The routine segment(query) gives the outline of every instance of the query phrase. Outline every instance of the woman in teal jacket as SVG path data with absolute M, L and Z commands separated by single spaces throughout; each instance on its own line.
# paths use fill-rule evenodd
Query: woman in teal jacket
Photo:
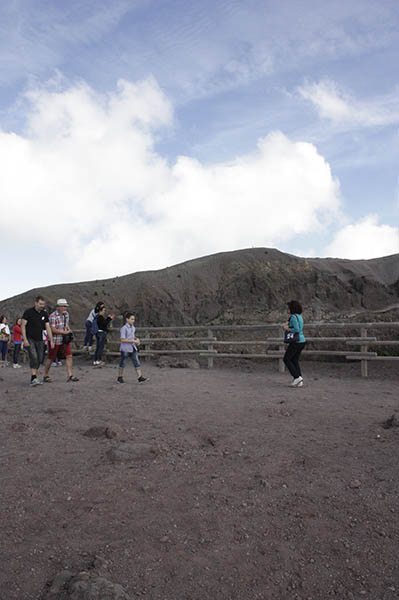
M 289 344 L 285 353 L 283 360 L 293 378 L 290 386 L 297 387 L 303 387 L 303 380 L 299 360 L 301 353 L 306 343 L 306 339 L 303 333 L 303 327 L 302 306 L 298 301 L 293 300 L 287 303 L 290 314 L 288 321 L 285 327 L 286 330 L 291 332 L 298 333 L 298 341 L 294 341 Z

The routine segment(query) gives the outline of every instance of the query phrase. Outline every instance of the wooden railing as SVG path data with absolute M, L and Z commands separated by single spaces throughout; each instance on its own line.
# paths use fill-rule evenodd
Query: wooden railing
M 281 324 L 263 324 L 261 325 L 228 325 L 157 327 L 141 327 L 136 329 L 141 341 L 140 357 L 152 357 L 162 355 L 196 355 L 207 360 L 208 368 L 212 368 L 216 358 L 271 359 L 278 360 L 280 373 L 284 371 L 283 357 L 286 345 L 282 342 L 284 329 Z M 399 360 L 399 322 L 389 323 L 385 322 L 371 323 L 327 323 L 315 322 L 304 324 L 307 344 L 302 356 L 329 357 L 343 357 L 347 360 L 359 360 L 361 365 L 361 376 L 368 377 L 368 360 Z M 110 329 L 106 356 L 119 356 L 119 328 Z M 82 346 L 84 330 L 74 330 L 75 335 L 74 346 L 74 354 L 83 353 Z M 384 347 L 397 348 L 398 353 L 394 355 L 379 355 L 369 347 Z M 327 329 L 351 333 L 352 335 L 335 335 L 331 336 L 312 335 L 312 331 L 320 332 Z M 369 335 L 370 331 L 389 331 L 390 339 L 379 339 L 374 335 Z M 246 337 L 242 337 L 245 331 Z

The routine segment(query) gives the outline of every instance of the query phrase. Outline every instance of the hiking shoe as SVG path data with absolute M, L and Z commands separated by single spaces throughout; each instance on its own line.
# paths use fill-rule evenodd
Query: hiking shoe
M 142 383 L 143 382 L 148 381 L 148 378 L 146 378 L 142 376 L 141 375 L 138 379 L 138 382 Z
M 36 376 L 35 378 L 31 380 L 30 384 L 32 387 L 40 385 L 42 385 L 42 383 Z
M 122 376 L 120 376 L 117 378 L 117 382 L 122 384 L 125 383 L 125 382 Z

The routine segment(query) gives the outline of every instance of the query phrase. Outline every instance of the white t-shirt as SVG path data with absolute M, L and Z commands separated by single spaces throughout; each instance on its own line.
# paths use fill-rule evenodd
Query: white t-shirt
M 5 334 L 10 335 L 10 330 L 8 324 L 3 323 L 1 324 L 0 325 L 0 333 L 1 333 Z

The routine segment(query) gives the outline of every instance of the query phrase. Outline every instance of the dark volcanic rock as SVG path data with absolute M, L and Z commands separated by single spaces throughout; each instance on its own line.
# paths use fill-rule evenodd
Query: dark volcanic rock
M 107 426 L 94 426 L 85 431 L 83 435 L 90 438 L 97 438 L 106 437 Z
M 30 291 L 0 303 L 0 312 L 9 315 L 21 314 L 24 309 L 32 305 L 34 296 L 40 292 L 45 298 L 50 309 L 54 308 L 57 297 L 66 297 L 70 303 L 71 320 L 76 327 L 82 327 L 88 312 L 99 299 L 104 299 L 109 310 L 119 315 L 129 309 L 136 311 L 138 327 L 151 326 L 277 322 L 286 316 L 286 301 L 295 297 L 305 306 L 307 320 L 336 319 L 380 312 L 385 320 L 389 320 L 389 311 L 399 311 L 399 255 L 369 260 L 358 260 L 302 258 L 280 252 L 274 249 L 255 248 L 217 254 L 193 260 L 162 270 L 144 272 L 98 281 L 56 285 Z
M 398 414 L 394 414 L 386 420 L 382 425 L 385 429 L 388 429 L 392 427 L 399 427 L 399 416 Z
M 61 571 L 54 579 L 46 593 L 42 596 L 43 600 L 132 600 L 119 584 L 115 584 L 100 575 L 84 572 L 74 576 L 67 571 Z

